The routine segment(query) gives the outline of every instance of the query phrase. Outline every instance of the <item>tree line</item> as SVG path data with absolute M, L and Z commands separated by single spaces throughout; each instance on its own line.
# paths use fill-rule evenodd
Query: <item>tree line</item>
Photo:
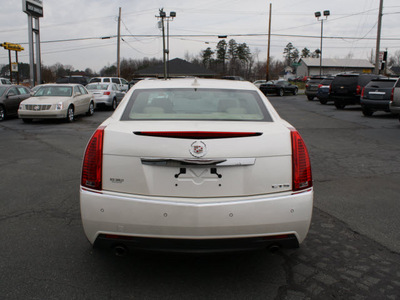
M 240 76 L 250 81 L 266 78 L 266 71 L 267 65 L 266 61 L 261 61 L 257 58 L 261 50 L 255 49 L 254 53 L 246 43 L 239 43 L 232 39 L 228 41 L 222 39 L 217 44 L 215 48 L 208 47 L 195 56 L 185 53 L 185 60 L 194 64 L 200 65 L 215 72 L 219 76 L 229 75 Z M 98 73 L 89 68 L 82 70 L 77 70 L 71 65 L 65 65 L 58 63 L 50 66 L 42 65 L 42 78 L 44 82 L 55 82 L 57 78 L 74 75 L 82 75 L 90 77 L 99 76 L 116 76 L 117 70 L 116 63 L 111 65 L 104 66 Z M 270 79 L 277 79 L 283 74 L 285 66 L 291 66 L 301 58 L 319 58 L 321 53 L 319 49 L 312 51 L 306 47 L 299 51 L 290 41 L 283 50 L 283 59 L 279 59 L 274 57 L 270 57 L 269 75 Z M 157 58 L 146 58 L 140 59 L 122 58 L 120 65 L 120 73 L 123 78 L 130 80 L 135 77 L 135 72 L 142 70 L 155 65 L 162 64 L 162 60 Z M 20 81 L 29 78 L 29 64 L 19 63 L 19 71 Z M 400 49 L 389 56 L 388 62 L 388 66 L 400 66 Z M 9 65 L 4 65 L 0 67 L 0 76 L 5 77 L 9 72 Z M 374 56 L 372 51 L 369 60 L 373 63 Z M 350 53 L 347 58 L 351 58 Z

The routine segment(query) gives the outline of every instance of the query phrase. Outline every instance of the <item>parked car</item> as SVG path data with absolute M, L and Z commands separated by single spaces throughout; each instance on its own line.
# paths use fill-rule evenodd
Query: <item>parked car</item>
M 346 105 L 351 105 L 360 104 L 360 99 L 362 90 L 365 85 L 372 80 L 383 76 L 372 74 L 338 74 L 332 82 L 330 87 L 330 97 L 334 102 L 337 109 L 344 109 Z
M 114 110 L 115 110 L 118 105 L 125 95 L 125 93 L 120 90 L 118 86 L 114 83 L 91 83 L 86 86 L 87 90 L 93 94 L 96 106 L 106 106 Z
M 30 97 L 30 92 L 28 88 L 23 86 L 17 85 L 10 85 L 2 84 L 0 87 L 0 121 L 3 121 L 6 117 L 10 116 L 17 115 L 18 108 L 21 101 Z
M 0 78 L 0 85 L 10 85 L 13 83 L 8 79 L 4 78 Z
M 400 120 L 400 79 L 398 79 L 393 88 L 391 94 L 391 98 L 389 103 L 389 107 L 390 111 L 394 114 L 397 114 L 399 117 L 399 122 Z
M 244 81 L 245 79 L 240 76 L 224 76 L 220 79 L 231 80 L 235 80 Z
M 91 83 L 114 83 L 118 85 L 121 91 L 123 91 L 127 92 L 129 89 L 129 85 L 128 81 L 123 78 L 117 77 L 94 77 L 88 82 Z
M 390 112 L 389 104 L 391 96 L 392 91 L 397 79 L 391 78 L 384 78 L 371 80 L 363 89 L 361 96 L 360 103 L 362 108 L 362 112 L 364 116 L 372 116 L 375 111 L 381 111 Z
M 40 87 L 33 96 L 21 102 L 18 111 L 18 115 L 23 121 L 27 123 L 32 121 L 32 119 L 45 119 L 49 118 L 56 119 L 62 118 L 69 122 L 73 122 L 76 115 L 85 114 L 89 116 L 93 115 L 95 106 L 93 95 L 86 90 L 86 88 L 79 84 L 45 84 Z
M 257 80 L 253 82 L 254 85 L 258 88 L 259 88 L 261 84 L 265 84 L 268 82 L 265 80 Z
M 332 82 L 334 78 L 335 77 L 327 77 L 329 78 L 325 78 L 319 83 L 317 92 L 316 96 L 319 100 L 321 104 L 327 104 L 327 102 L 331 100 L 329 96 L 330 85 Z
M 132 87 L 113 115 L 101 124 L 90 139 L 83 160 L 80 191 L 80 204 L 83 227 L 88 240 L 96 247 L 111 247 L 117 255 L 121 255 L 131 248 L 182 251 L 217 251 L 277 247 L 298 247 L 306 237 L 310 224 L 313 205 L 313 184 L 309 156 L 303 140 L 298 132 L 278 115 L 266 97 L 250 82 L 207 79 L 178 79 L 141 81 Z
M 297 86 L 292 84 L 285 80 L 272 80 L 274 81 L 269 81 L 265 84 L 261 84 L 259 90 L 260 88 L 261 92 L 265 94 L 265 95 L 273 93 L 279 96 L 283 96 L 285 93 L 289 93 L 295 95 L 296 95 L 298 91 L 298 87 Z
M 68 83 L 76 83 L 85 86 L 89 83 L 89 79 L 85 76 L 75 75 L 71 75 L 73 76 L 65 76 L 57 79 L 56 82 L 57 83 L 63 84 Z
M 325 77 L 313 77 L 306 83 L 305 88 L 305 93 L 306 95 L 308 100 L 311 101 L 317 96 L 318 87 L 321 82 L 324 78 Z

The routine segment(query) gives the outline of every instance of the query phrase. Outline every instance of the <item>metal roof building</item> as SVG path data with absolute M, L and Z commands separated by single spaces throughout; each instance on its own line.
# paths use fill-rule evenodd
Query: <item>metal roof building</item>
M 370 63 L 367 59 L 341 59 L 323 58 L 322 61 L 321 75 L 332 75 L 343 72 L 372 73 L 374 69 L 374 65 Z M 298 77 L 303 76 L 311 76 L 320 74 L 320 58 L 301 58 L 299 62 L 299 66 L 297 67 L 296 74 Z

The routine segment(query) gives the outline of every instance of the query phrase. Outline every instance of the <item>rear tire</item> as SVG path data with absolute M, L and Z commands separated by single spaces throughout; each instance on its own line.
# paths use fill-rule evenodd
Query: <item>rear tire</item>
M 112 108 L 113 112 L 117 107 L 118 105 L 117 104 L 117 100 L 114 98 L 112 102 L 111 110 Z
M 327 104 L 327 100 L 325 99 L 321 99 L 319 100 L 322 105 L 326 105 Z
M 3 121 L 4 120 L 6 116 L 6 112 L 4 107 L 1 105 L 0 106 L 0 121 Z
M 278 96 L 282 97 L 284 94 L 284 90 L 283 89 L 279 89 L 278 94 Z
M 92 116 L 94 113 L 94 103 L 92 102 L 90 102 L 88 111 L 87 111 L 86 115 L 88 116 Z
M 295 88 L 293 92 L 293 95 L 297 95 L 298 91 L 298 88 Z
M 71 104 L 68 108 L 67 112 L 66 121 L 66 122 L 71 123 L 74 121 L 74 109 L 72 105 Z
M 367 108 L 362 108 L 362 112 L 364 116 L 368 116 L 368 117 L 373 115 L 374 112 L 371 110 Z
M 345 105 L 340 103 L 335 102 L 335 107 L 340 110 L 343 110 L 345 107 Z

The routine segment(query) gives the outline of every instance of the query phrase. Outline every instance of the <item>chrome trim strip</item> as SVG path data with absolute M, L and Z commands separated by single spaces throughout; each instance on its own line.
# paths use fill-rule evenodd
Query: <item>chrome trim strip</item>
M 255 158 L 239 158 L 217 159 L 197 159 L 163 158 L 141 158 L 142 165 L 151 165 L 171 167 L 178 166 L 186 166 L 190 165 L 201 166 L 247 166 L 254 165 L 256 160 Z

